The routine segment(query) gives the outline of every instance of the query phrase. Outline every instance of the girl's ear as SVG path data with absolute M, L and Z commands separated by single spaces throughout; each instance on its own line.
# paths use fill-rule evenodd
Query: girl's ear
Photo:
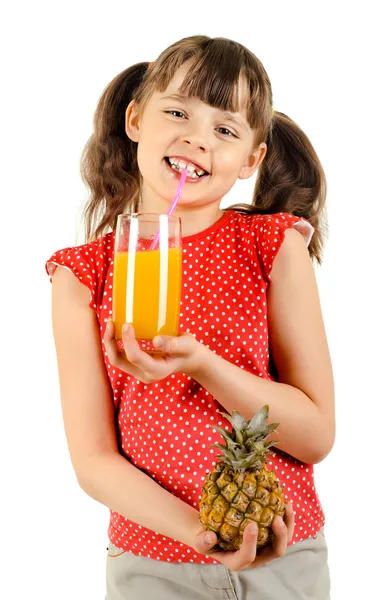
M 127 135 L 132 141 L 137 142 L 139 141 L 140 127 L 139 129 L 140 113 L 138 105 L 136 105 L 133 99 L 129 104 L 126 110 L 125 117 L 125 130 Z
M 265 156 L 267 151 L 267 146 L 263 141 L 260 146 L 253 151 L 247 158 L 245 162 L 241 168 L 238 177 L 240 179 L 246 179 L 252 176 L 258 168 Z

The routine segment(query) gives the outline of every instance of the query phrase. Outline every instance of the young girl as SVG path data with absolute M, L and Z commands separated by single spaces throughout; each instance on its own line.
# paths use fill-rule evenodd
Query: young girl
M 46 264 L 53 283 L 53 327 L 57 354 L 64 421 L 71 458 L 80 486 L 87 494 L 110 508 L 109 543 L 107 562 L 107 599 L 236 598 L 240 599 L 327 599 L 329 595 L 327 549 L 322 529 L 325 520 L 314 484 L 313 467 L 331 451 L 334 438 L 334 399 L 332 370 L 311 258 L 321 263 L 325 178 L 319 159 L 305 134 L 285 114 L 273 111 L 271 83 L 260 61 L 242 45 L 226 39 L 195 36 L 177 42 L 163 52 L 154 63 L 140 63 L 119 74 L 104 91 L 95 113 L 94 132 L 83 154 L 82 174 L 92 193 L 85 214 L 87 244 L 57 251 Z M 140 351 L 130 324 L 122 328 L 124 353 L 117 350 L 112 314 L 112 278 L 116 217 L 123 212 L 167 213 L 181 173 L 186 165 L 190 170 L 175 214 L 181 217 L 183 232 L 183 275 L 179 337 L 157 336 L 153 344 L 167 355 L 158 359 Z M 203 531 L 198 520 L 199 499 L 206 473 L 214 468 L 216 454 L 210 445 L 221 440 L 213 425 L 229 428 L 221 412 L 237 410 L 248 420 L 266 403 L 270 406 L 270 422 L 280 422 L 276 437 L 281 442 L 269 464 L 284 487 L 287 506 L 284 522 L 279 516 L 273 521 L 274 543 L 256 556 L 257 527 L 245 528 L 242 548 L 235 552 L 215 552 L 216 534 Z M 253 205 L 244 204 L 222 211 L 219 203 L 238 178 L 245 179 L 257 174 Z

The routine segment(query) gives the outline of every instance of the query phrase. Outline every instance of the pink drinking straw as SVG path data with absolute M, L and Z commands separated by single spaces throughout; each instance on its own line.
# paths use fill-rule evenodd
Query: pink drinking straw
M 183 188 L 187 175 L 187 168 L 185 167 L 182 172 L 177 190 L 176 194 L 171 204 L 167 213 L 168 216 L 171 216 L 181 196 Z M 154 250 L 159 240 L 160 234 L 160 230 L 158 230 L 157 234 L 156 234 L 151 246 L 151 250 Z

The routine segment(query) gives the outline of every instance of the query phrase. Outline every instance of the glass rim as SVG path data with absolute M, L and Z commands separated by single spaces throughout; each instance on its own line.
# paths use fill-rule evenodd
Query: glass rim
M 133 213 L 125 213 L 118 215 L 117 220 L 131 220 L 137 217 L 151 217 L 148 222 L 154 222 L 159 221 L 161 216 L 167 217 L 168 221 L 174 221 L 179 222 L 181 221 L 181 217 L 174 215 L 168 215 L 165 213 L 161 213 L 139 212 Z M 142 218 L 141 220 L 147 222 L 147 219 Z

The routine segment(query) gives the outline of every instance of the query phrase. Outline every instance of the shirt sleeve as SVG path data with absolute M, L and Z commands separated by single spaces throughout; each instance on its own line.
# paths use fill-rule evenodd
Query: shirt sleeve
M 90 296 L 89 306 L 97 311 L 98 295 L 98 280 L 94 254 L 91 245 L 86 245 L 75 247 L 71 247 L 56 251 L 46 263 L 46 271 L 50 278 L 50 282 L 55 271 L 58 266 L 62 266 L 71 271 L 76 276 L 78 280 L 88 288 Z
M 283 243 L 287 229 L 295 228 L 303 237 L 308 247 L 314 232 L 314 228 L 306 219 L 287 213 L 278 213 L 270 215 L 263 215 L 259 221 L 258 252 L 265 278 L 269 281 L 271 280 L 271 273 L 274 261 Z

